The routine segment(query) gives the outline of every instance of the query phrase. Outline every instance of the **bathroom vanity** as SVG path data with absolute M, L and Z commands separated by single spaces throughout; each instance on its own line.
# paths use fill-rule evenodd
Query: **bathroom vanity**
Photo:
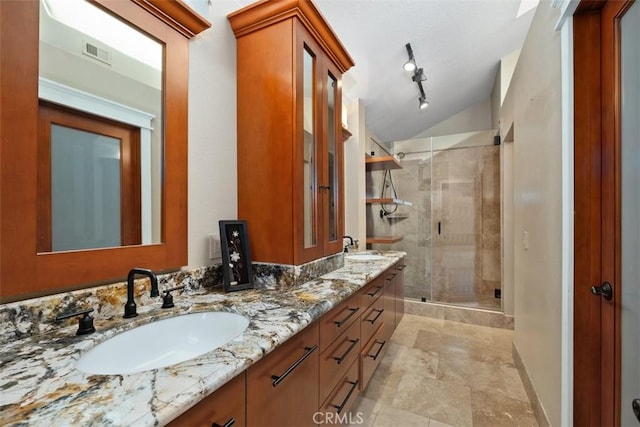
M 399 298 L 404 252 L 389 252 L 375 260 L 353 261 L 346 258 L 344 266 L 320 277 L 287 288 L 247 290 L 231 293 L 188 286 L 188 291 L 175 296 L 175 308 L 161 310 L 157 300 L 139 298 L 139 317 L 123 320 L 121 301 L 108 317 L 109 308 L 101 307 L 95 321 L 97 332 L 87 336 L 75 337 L 76 324 L 7 342 L 3 347 L 0 363 L 2 423 L 34 425 L 209 425 L 256 425 L 312 425 L 323 422 L 325 416 L 313 418 L 314 412 L 345 414 L 384 356 L 393 329 L 401 315 Z M 75 368 L 76 361 L 90 349 L 116 334 L 158 319 L 204 311 L 225 311 L 241 314 L 249 319 L 249 326 L 240 336 L 204 355 L 170 366 L 132 374 L 94 375 L 84 373 Z M 16 311 L 10 322 L 2 322 L 20 328 L 20 312 Z

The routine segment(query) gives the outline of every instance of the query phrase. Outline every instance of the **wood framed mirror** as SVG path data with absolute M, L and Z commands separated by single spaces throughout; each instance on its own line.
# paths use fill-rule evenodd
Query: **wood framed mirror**
M 158 143 L 163 154 L 158 162 L 159 189 L 156 237 L 144 241 L 139 221 L 125 220 L 122 240 L 102 245 L 60 246 L 58 250 L 51 250 L 51 227 L 43 226 L 37 205 L 42 204 L 42 170 L 38 164 L 38 158 L 42 163 L 42 134 L 43 102 L 39 96 L 40 0 L 0 1 L 0 303 L 121 280 L 134 265 L 164 271 L 179 268 L 187 263 L 187 114 L 188 92 L 188 40 L 211 25 L 180 0 L 94 0 L 89 2 L 162 45 L 161 93 L 162 105 L 160 127 L 162 137 Z M 139 192 L 125 196 L 122 203 L 140 196 Z M 138 216 L 137 206 L 129 216 Z M 137 141 L 136 132 L 131 140 Z

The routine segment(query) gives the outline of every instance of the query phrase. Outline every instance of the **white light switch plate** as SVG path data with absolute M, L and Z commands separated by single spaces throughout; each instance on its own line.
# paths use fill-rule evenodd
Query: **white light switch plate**
M 209 258 L 214 259 L 221 258 L 221 249 L 220 238 L 219 234 L 208 234 L 209 254 Z
M 522 243 L 524 251 L 529 249 L 529 233 L 528 231 L 524 231 L 523 234 L 523 239 Z

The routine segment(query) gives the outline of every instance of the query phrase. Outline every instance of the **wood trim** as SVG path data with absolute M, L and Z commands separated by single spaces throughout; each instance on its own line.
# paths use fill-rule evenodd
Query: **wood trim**
M 579 425 L 620 425 L 620 375 L 621 347 L 619 298 L 622 293 L 620 255 L 620 206 L 620 86 L 619 19 L 633 1 L 583 1 L 574 15 L 574 43 L 575 193 L 574 327 L 574 424 Z M 606 281 L 612 284 L 614 296 L 610 302 L 589 294 L 589 287 Z
M 282 0 L 276 1 L 262 0 L 232 13 L 227 16 L 236 37 L 237 38 L 278 22 L 294 17 L 300 21 L 315 40 L 336 65 L 342 74 L 354 65 L 353 60 L 322 15 L 310 0 Z
M 574 15 L 574 160 L 575 164 L 574 199 L 575 212 L 574 231 L 574 386 L 573 409 L 575 425 L 592 425 L 600 423 L 600 334 L 601 302 L 590 293 L 590 287 L 599 283 L 601 275 L 600 243 L 601 235 L 601 211 L 600 207 L 601 191 L 601 171 L 600 158 L 591 154 L 600 151 L 601 135 L 601 100 L 600 83 L 601 79 L 600 56 L 600 12 L 590 10 Z M 587 354 L 593 357 L 583 357 Z
M 38 1 L 0 2 L 0 185 L 0 303 L 40 295 L 55 293 L 68 289 L 86 287 L 102 282 L 121 280 L 132 267 L 145 267 L 157 270 L 176 269 L 187 264 L 187 157 L 188 39 L 132 2 L 100 0 L 100 4 L 165 44 L 164 100 L 165 104 L 165 165 L 162 219 L 162 244 L 42 254 L 37 253 L 37 145 L 38 121 Z
M 77 111 L 43 102 L 39 108 L 38 186 L 38 244 L 37 249 L 39 253 L 52 251 L 51 195 L 51 125 L 55 124 L 104 135 L 121 140 L 121 246 L 141 244 L 141 215 L 140 154 L 140 131 L 132 127 Z
M 211 27 L 210 23 L 181 0 L 132 0 L 147 11 L 181 34 L 189 39 Z
M 366 155 L 365 162 L 366 171 L 375 171 L 386 170 L 401 169 L 402 167 L 399 162 L 394 156 L 376 156 L 374 157 Z

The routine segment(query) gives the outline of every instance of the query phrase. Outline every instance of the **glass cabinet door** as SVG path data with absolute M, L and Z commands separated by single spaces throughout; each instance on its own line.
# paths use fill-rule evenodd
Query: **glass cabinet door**
M 317 58 L 306 45 L 303 52 L 303 125 L 303 186 L 304 190 L 303 201 L 304 235 L 304 248 L 315 247 L 318 243 L 318 213 L 316 200 L 317 186 L 317 163 L 319 159 L 317 155 L 316 106 L 316 68 Z
M 339 230 L 340 213 L 340 192 L 339 171 L 341 166 L 339 162 L 338 149 L 342 147 L 338 140 L 341 135 L 337 130 L 337 126 L 341 121 L 341 117 L 338 116 L 339 110 L 337 102 L 339 102 L 338 81 L 329 71 L 326 80 L 327 104 L 326 110 L 327 124 L 327 160 L 326 158 L 327 182 L 326 188 L 328 195 L 326 210 L 328 212 L 327 225 L 327 242 L 334 242 L 341 238 Z

